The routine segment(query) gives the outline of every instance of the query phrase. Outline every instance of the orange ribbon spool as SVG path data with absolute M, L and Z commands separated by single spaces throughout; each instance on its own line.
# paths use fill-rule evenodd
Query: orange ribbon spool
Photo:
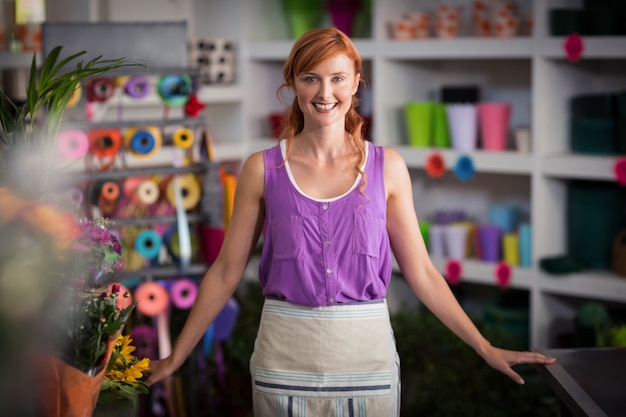
M 112 181 L 108 181 L 103 184 L 100 194 L 101 198 L 110 201 L 116 201 L 120 195 L 120 188 L 118 184 Z
M 92 155 L 102 158 L 112 157 L 118 154 L 122 145 L 122 137 L 120 131 L 116 129 L 96 129 L 88 132 L 89 144 L 89 150 Z

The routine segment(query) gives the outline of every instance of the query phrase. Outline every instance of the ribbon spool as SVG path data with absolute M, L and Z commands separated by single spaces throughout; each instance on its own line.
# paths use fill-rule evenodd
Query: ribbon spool
M 182 194 L 182 203 L 185 210 L 189 210 L 195 207 L 199 203 L 201 195 L 201 188 L 199 182 L 193 174 L 185 174 L 178 177 L 179 182 Z M 169 181 L 167 185 L 166 193 L 168 201 L 172 206 L 176 206 L 176 193 L 174 181 Z
M 136 198 L 142 203 L 146 205 L 151 205 L 158 201 L 160 195 L 159 188 L 155 182 L 151 180 L 145 180 L 138 185 L 136 189 Z
M 110 215 L 116 211 L 120 195 L 120 190 L 118 184 L 112 181 L 105 181 L 101 186 L 99 190 L 98 199 L 97 205 L 100 209 L 104 215 Z
M 84 198 L 83 192 L 80 188 L 76 187 L 72 187 L 68 192 L 68 199 L 71 205 L 75 206 L 76 207 L 80 206 L 83 202 Z
M 152 360 L 156 359 L 158 355 L 157 348 L 157 333 L 152 327 L 145 325 L 141 325 L 133 328 L 130 332 L 130 336 L 133 341 L 136 348 L 135 352 L 137 357 L 144 358 L 142 357 L 147 357 Z
M 170 290 L 170 294 L 172 302 L 177 308 L 182 309 L 188 309 L 192 307 L 195 301 L 197 295 L 198 289 L 197 285 L 193 280 L 184 278 L 185 279 L 178 279 L 172 286 Z
M 165 232 L 163 239 L 168 253 L 172 258 L 175 262 L 179 262 L 182 256 L 181 249 L 181 245 L 179 233 L 177 227 L 173 227 Z M 195 258 L 197 255 L 200 247 L 199 243 L 199 239 L 196 233 L 189 229 L 190 258 Z
M 146 229 L 138 233 L 134 241 L 134 246 L 136 251 L 142 256 L 147 259 L 152 259 L 156 258 L 159 254 L 162 243 L 162 239 L 160 235 L 156 232 L 150 229 Z
M 130 77 L 124 85 L 124 93 L 129 96 L 133 98 L 138 99 L 145 98 L 149 94 L 151 89 L 149 81 L 146 77 L 140 76 L 133 76 L 135 77 Z
M 173 141 L 174 145 L 182 149 L 189 149 L 193 145 L 194 141 L 194 133 L 188 128 L 183 127 L 176 130 L 173 136 Z
M 81 84 L 78 84 L 74 91 L 72 92 L 68 101 L 66 104 L 66 108 L 70 108 L 75 106 L 79 103 L 81 98 L 82 98 L 82 88 Z
M 137 190 L 140 184 L 145 181 L 149 181 L 151 177 L 145 176 L 135 176 L 131 177 L 128 177 L 124 180 L 123 185 L 123 193 L 126 198 L 131 201 L 136 203 L 140 202 L 137 195 Z
M 150 317 L 155 317 L 165 312 L 169 303 L 169 296 L 167 290 L 159 284 L 155 282 L 144 282 L 137 287 L 134 294 L 134 299 L 136 303 L 136 307 L 139 312 Z
M 118 184 L 112 181 L 107 181 L 102 185 L 102 189 L 100 191 L 100 199 L 103 199 L 107 201 L 117 201 L 120 196 L 120 189 Z
M 80 130 L 69 130 L 60 132 L 57 136 L 56 142 L 58 151 L 61 156 L 67 159 L 77 159 L 86 155 L 89 150 L 89 140 L 87 134 Z
M 96 130 L 88 131 L 89 145 L 89 150 L 91 154 L 97 157 L 104 158 L 111 157 L 117 155 L 122 145 L 122 139 L 120 131 L 116 129 L 100 129 Z
M 187 102 L 192 92 L 192 83 L 191 79 L 188 75 L 184 74 L 182 75 L 167 75 L 159 77 L 158 86 L 158 93 L 164 103 L 169 106 L 181 106 Z
M 142 158 L 148 158 L 154 155 L 161 148 L 162 138 L 160 130 L 155 127 L 147 127 L 140 129 L 130 129 L 126 132 L 125 139 L 125 145 L 134 156 Z
M 110 98 L 111 98 L 115 90 L 115 84 L 113 79 L 105 77 L 101 77 L 103 78 L 98 78 L 91 81 L 86 85 L 87 95 L 88 101 L 93 102 L 106 102 Z

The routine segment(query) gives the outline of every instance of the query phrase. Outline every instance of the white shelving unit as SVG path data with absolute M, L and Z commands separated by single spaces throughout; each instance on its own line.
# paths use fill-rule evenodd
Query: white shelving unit
M 561 254 L 566 250 L 566 180 L 573 179 L 615 181 L 612 169 L 616 157 L 570 154 L 567 136 L 567 101 L 577 93 L 626 89 L 626 71 L 622 71 L 626 57 L 626 37 L 585 38 L 585 50 L 582 61 L 573 64 L 566 60 L 563 48 L 564 39 L 548 36 L 547 18 L 550 8 L 567 5 L 557 0 L 522 0 L 517 2 L 521 9 L 533 15 L 535 26 L 534 34 L 510 39 L 483 39 L 469 36 L 450 40 L 431 39 L 410 41 L 395 41 L 388 38 L 386 24 L 404 12 L 434 7 L 433 1 L 379 0 L 372 2 L 372 38 L 354 40 L 364 60 L 368 87 L 372 94 L 373 142 L 397 148 L 413 171 L 417 214 L 426 219 L 431 207 L 421 201 L 440 197 L 441 203 L 459 206 L 467 204 L 468 193 L 447 173 L 445 181 L 430 180 L 424 174 L 425 160 L 433 150 L 409 147 L 402 117 L 402 108 L 407 101 L 431 99 L 435 91 L 443 84 L 477 84 L 494 94 L 510 95 L 519 123 L 530 125 L 533 133 L 532 153 L 526 154 L 510 151 L 499 153 L 476 151 L 471 154 L 481 186 L 470 199 L 469 204 L 486 215 L 486 204 L 503 197 L 518 199 L 527 205 L 533 230 L 533 266 L 529 268 L 514 268 L 510 287 L 529 291 L 530 301 L 532 346 L 554 346 L 559 332 L 566 329 L 582 303 L 590 300 L 626 305 L 626 279 L 607 271 L 552 276 L 539 269 L 538 259 Z M 278 0 L 260 2 L 240 0 L 229 11 L 241 19 L 240 54 L 243 73 L 245 125 L 248 130 L 247 142 L 250 146 L 268 134 L 265 118 L 272 112 L 283 110 L 282 106 L 274 97 L 280 81 L 282 65 L 293 43 Z M 498 291 L 493 275 L 494 265 L 468 259 L 464 264 L 464 282 L 490 286 Z M 461 154 L 451 149 L 439 150 L 449 167 Z M 434 259 L 436 265 L 443 269 L 446 259 Z M 470 9 L 470 1 L 455 1 Z M 205 15 L 198 13 L 196 28 Z M 439 189 L 451 185 L 449 191 Z
M 395 148 L 405 157 L 414 178 L 415 205 L 419 218 L 428 218 L 434 207 L 467 207 L 475 217 L 486 216 L 488 204 L 503 198 L 519 200 L 527 209 L 533 232 L 532 268 L 514 268 L 510 287 L 529 292 L 531 321 L 531 346 L 536 347 L 556 346 L 558 333 L 569 328 L 578 308 L 588 300 L 626 306 L 626 278 L 607 271 L 592 271 L 560 276 L 549 275 L 539 268 L 538 259 L 563 254 L 567 248 L 566 211 L 566 182 L 571 179 L 614 181 L 612 169 L 617 157 L 589 156 L 570 153 L 568 141 L 568 100 L 576 94 L 626 90 L 626 37 L 586 37 L 583 59 L 575 64 L 566 60 L 563 48 L 564 37 L 550 37 L 547 24 L 549 9 L 561 6 L 581 6 L 583 1 L 537 0 L 518 0 L 517 5 L 534 19 L 534 34 L 508 39 L 486 39 L 467 36 L 449 40 L 394 41 L 388 37 L 386 24 L 405 12 L 434 7 L 435 0 L 373 0 L 371 37 L 354 40 L 364 59 L 367 84 L 372 96 L 373 142 Z M 192 37 L 218 37 L 233 39 L 237 46 L 237 72 L 235 85 L 209 86 L 200 91 L 200 98 L 208 104 L 209 123 L 215 131 L 216 153 L 229 158 L 244 157 L 251 152 L 271 145 L 268 115 L 285 108 L 276 98 L 276 90 L 281 81 L 282 65 L 293 43 L 279 0 L 230 0 L 178 0 L 187 16 Z M 409 147 L 401 113 L 407 101 L 432 99 L 442 84 L 477 84 L 487 94 L 514 101 L 514 123 L 531 125 L 532 133 L 531 153 L 475 151 L 471 154 L 477 172 L 476 179 L 462 184 L 449 173 L 441 180 L 432 180 L 424 174 L 425 160 L 432 150 Z M 151 16 L 143 6 L 166 11 L 174 4 L 166 0 L 141 0 L 128 9 L 126 2 L 101 0 L 101 20 L 149 20 Z M 493 264 L 469 260 L 464 262 L 464 282 L 493 287 L 494 292 L 499 290 L 493 278 Z M 448 167 L 461 155 L 453 150 L 440 150 Z M 450 1 L 465 5 L 467 11 L 472 5 L 466 0 Z M 446 259 L 434 259 L 442 269 Z

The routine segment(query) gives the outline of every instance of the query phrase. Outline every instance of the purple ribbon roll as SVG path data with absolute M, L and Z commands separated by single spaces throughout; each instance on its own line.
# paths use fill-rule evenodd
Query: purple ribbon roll
M 136 347 L 135 355 L 139 358 L 149 357 L 152 360 L 158 359 L 157 346 L 157 333 L 152 327 L 145 325 L 134 327 L 130 332 L 130 336 Z
M 133 98 L 138 99 L 146 97 L 149 93 L 151 89 L 149 81 L 146 77 L 138 76 L 134 76 L 129 79 L 124 86 L 124 93 Z
M 68 199 L 71 204 L 75 206 L 80 206 L 83 202 L 84 197 L 83 192 L 79 187 L 72 187 L 68 192 Z
M 178 279 L 172 286 L 170 290 L 170 295 L 172 302 L 177 308 L 182 309 L 187 309 L 191 308 L 196 298 L 198 290 L 196 283 L 190 279 L 182 278 L 184 279 Z

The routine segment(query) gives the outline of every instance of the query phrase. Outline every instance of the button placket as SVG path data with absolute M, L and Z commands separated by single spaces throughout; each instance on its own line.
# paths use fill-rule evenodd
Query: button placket
M 320 238 L 322 243 L 322 255 L 323 265 L 325 269 L 325 275 L 326 289 L 328 296 L 329 303 L 334 303 L 337 286 L 334 271 L 333 271 L 335 260 L 334 252 L 332 242 L 332 214 L 331 205 L 328 203 L 321 203 L 319 214 Z

